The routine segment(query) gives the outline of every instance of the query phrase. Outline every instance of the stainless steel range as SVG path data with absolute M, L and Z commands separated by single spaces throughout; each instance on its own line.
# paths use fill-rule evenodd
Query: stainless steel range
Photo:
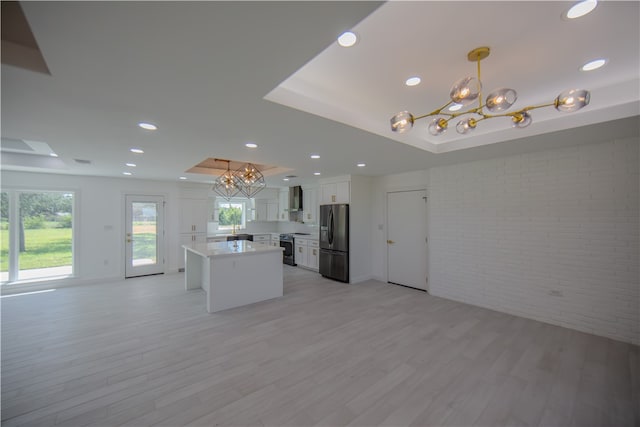
M 294 238 L 292 234 L 280 234 L 279 241 L 280 239 L 280 247 L 284 248 L 283 255 L 283 263 L 289 265 L 296 266 L 295 259 L 295 255 Z

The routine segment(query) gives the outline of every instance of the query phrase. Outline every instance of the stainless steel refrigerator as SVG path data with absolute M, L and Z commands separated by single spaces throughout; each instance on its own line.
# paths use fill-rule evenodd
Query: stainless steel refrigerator
M 319 244 L 320 248 L 319 269 L 320 274 L 329 278 L 349 283 L 349 204 L 335 204 L 333 205 L 320 205 L 320 229 Z

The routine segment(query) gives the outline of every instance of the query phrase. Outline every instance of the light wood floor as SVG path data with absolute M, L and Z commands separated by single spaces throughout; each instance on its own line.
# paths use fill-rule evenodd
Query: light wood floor
M 415 290 L 372 281 L 351 286 L 332 281 L 298 268 L 285 266 L 285 297 L 211 315 L 206 313 L 203 291 L 183 291 L 183 275 L 156 276 L 2 299 L 2 419 L 5 426 L 146 425 L 270 425 L 274 426 L 409 425 L 626 426 L 639 425 L 639 347 L 430 296 Z

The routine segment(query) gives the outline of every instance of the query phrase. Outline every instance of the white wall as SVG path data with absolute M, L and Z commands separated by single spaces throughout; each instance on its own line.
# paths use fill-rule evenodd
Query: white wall
M 2 189 L 72 190 L 76 192 L 76 205 L 79 216 L 74 224 L 75 245 L 74 250 L 76 255 L 75 278 L 66 282 L 77 283 L 124 277 L 124 216 L 125 212 L 124 195 L 129 194 L 161 195 L 165 197 L 166 206 L 165 211 L 165 273 L 177 271 L 178 260 L 182 253 L 179 247 L 179 183 L 110 178 L 2 171 Z
M 601 143 L 466 163 L 430 169 L 428 178 L 403 174 L 378 179 L 376 187 L 377 224 L 384 223 L 382 193 L 398 184 L 419 186 L 428 181 L 429 282 L 431 294 L 634 343 L 640 342 L 639 207 L 640 182 L 638 138 Z M 373 266 L 385 265 L 382 233 L 377 232 Z M 376 274 L 386 280 L 386 270 L 377 267 Z
M 363 176 L 353 175 L 350 178 L 349 233 L 349 267 L 350 283 L 358 283 L 372 278 L 372 260 L 371 256 L 372 236 L 370 230 L 370 226 L 372 219 L 372 178 Z

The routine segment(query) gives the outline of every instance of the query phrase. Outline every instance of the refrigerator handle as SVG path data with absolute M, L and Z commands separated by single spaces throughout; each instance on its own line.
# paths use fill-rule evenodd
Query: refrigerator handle
M 332 245 L 333 243 L 334 220 L 333 217 L 333 210 L 332 208 L 329 212 L 329 221 L 328 240 L 329 244 Z

